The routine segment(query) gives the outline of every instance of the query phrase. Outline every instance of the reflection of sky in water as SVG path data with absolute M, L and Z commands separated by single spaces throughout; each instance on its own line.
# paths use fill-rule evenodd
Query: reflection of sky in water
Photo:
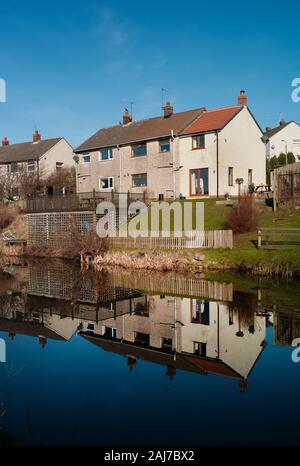
M 37 332 L 36 336 L 13 335 L 11 330 L 0 333 L 7 343 L 7 364 L 0 364 L 0 428 L 15 435 L 27 443 L 49 444 L 232 444 L 299 443 L 297 425 L 300 412 L 298 405 L 298 390 L 300 365 L 291 362 L 291 346 L 274 346 L 273 342 L 285 338 L 290 329 L 277 319 L 274 326 L 266 327 L 266 318 L 251 314 L 253 298 L 248 301 L 246 312 L 240 317 L 237 307 L 242 297 L 236 294 L 232 306 L 179 298 L 175 301 L 171 296 L 134 297 L 131 306 L 132 315 L 119 313 L 115 322 L 116 333 L 108 332 L 106 326 L 111 327 L 112 318 L 88 328 L 89 320 L 82 322 L 82 331 L 91 331 L 83 337 L 73 333 L 74 324 L 71 317 L 60 318 L 64 305 L 59 308 L 59 320 L 55 322 L 55 329 L 71 336 L 65 340 L 48 338 L 46 344 Z M 226 363 L 218 376 L 213 366 L 205 366 L 206 374 L 201 373 L 200 365 L 195 368 L 193 339 L 195 328 L 200 340 L 210 327 L 211 331 L 203 359 L 211 362 L 213 352 L 219 351 L 220 358 Z M 161 352 L 159 334 L 170 335 L 174 346 L 174 323 L 176 319 L 176 345 L 180 354 L 172 369 L 172 355 L 167 348 Z M 137 323 L 151 320 L 150 349 L 142 343 L 143 328 L 137 328 Z M 242 371 L 247 379 L 246 393 L 241 393 Z M 106 338 L 116 336 L 118 343 L 113 351 L 105 344 L 116 345 Z M 137 336 L 135 330 L 139 330 L 140 345 L 128 340 Z M 118 303 L 109 308 L 113 314 L 118 312 Z M 222 373 L 226 369 L 236 373 L 236 377 Z M 119 343 L 121 330 L 127 341 Z M 92 329 L 99 336 L 90 339 Z M 267 347 L 259 347 L 263 340 L 267 341 Z M 164 344 L 170 345 L 170 338 L 164 338 Z M 72 329 L 66 333 L 69 321 Z M 154 355 L 146 360 L 150 350 Z M 169 367 L 163 362 L 169 357 Z M 170 318 L 175 307 L 174 321 Z M 104 350 L 100 347 L 104 338 Z

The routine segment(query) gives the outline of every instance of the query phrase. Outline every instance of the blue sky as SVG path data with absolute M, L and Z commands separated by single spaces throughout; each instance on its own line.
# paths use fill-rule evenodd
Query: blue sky
M 293 79 L 300 76 L 299 22 L 300 4 L 295 1 L 287 1 L 279 6 L 273 1 L 230 2 L 174 1 L 151 1 L 49 0 L 0 0 L 0 77 L 7 81 L 7 103 L 0 103 L 0 137 L 8 136 L 12 143 L 29 140 L 36 126 L 45 137 L 65 136 L 75 147 L 101 127 L 116 124 L 121 120 L 123 109 L 133 101 L 135 119 L 159 115 L 161 111 L 161 87 L 167 88 L 168 96 L 177 111 L 204 106 L 210 109 L 235 104 L 240 89 L 246 89 L 250 107 L 262 127 L 277 125 L 281 111 L 285 118 L 299 120 L 300 104 L 293 103 L 291 97 Z

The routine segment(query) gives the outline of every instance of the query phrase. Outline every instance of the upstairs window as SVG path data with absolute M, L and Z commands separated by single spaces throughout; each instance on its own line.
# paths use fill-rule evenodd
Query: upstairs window
M 164 140 L 159 141 L 159 152 L 161 153 L 165 153 L 170 152 L 170 140 L 168 139 Z
M 132 156 L 134 157 L 143 156 L 147 155 L 147 145 L 146 143 L 142 143 L 140 144 L 136 144 L 132 146 Z
M 86 153 L 82 155 L 82 162 L 85 163 L 90 163 L 91 159 L 90 153 Z
M 204 149 L 205 147 L 205 135 L 203 134 L 198 134 L 200 135 L 193 136 L 192 139 L 192 148 L 193 150 L 198 149 Z
M 147 173 L 143 173 L 145 174 L 138 174 L 132 175 L 132 186 L 135 187 L 146 187 L 147 185 Z
M 56 171 L 62 170 L 64 165 L 64 163 L 62 162 L 56 162 Z
M 111 148 L 103 148 L 105 149 L 101 149 L 99 155 L 99 159 L 100 161 L 111 160 L 113 159 L 113 149 Z

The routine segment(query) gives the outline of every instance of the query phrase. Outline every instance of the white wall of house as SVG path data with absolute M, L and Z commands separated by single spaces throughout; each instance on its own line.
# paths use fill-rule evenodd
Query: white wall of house
M 266 145 L 266 153 L 267 157 L 278 156 L 282 153 L 286 153 L 286 142 L 287 144 L 287 151 L 292 152 L 295 156 L 297 160 L 300 160 L 300 126 L 294 122 L 293 121 L 269 139 L 269 141 Z
M 62 168 L 68 168 L 76 165 L 73 158 L 73 148 L 65 139 L 61 139 L 61 140 L 40 158 L 39 166 L 40 174 L 42 178 L 47 178 L 52 172 L 56 171 L 57 163 L 62 164 Z
M 228 193 L 232 195 L 238 195 L 238 187 L 235 181 L 238 178 L 243 178 L 245 188 L 248 188 L 248 170 L 252 170 L 252 180 L 255 185 L 266 182 L 266 173 L 265 146 L 262 140 L 262 133 L 246 106 L 219 134 L 219 195 L 222 196 Z M 208 168 L 209 172 L 209 196 L 217 196 L 217 137 L 215 133 L 209 133 L 205 135 L 205 148 L 192 150 L 192 136 L 180 138 L 179 162 L 182 168 L 179 173 L 179 191 L 186 197 L 190 197 L 190 170 Z M 233 186 L 229 186 L 229 176 L 228 178 L 229 167 L 233 168 Z

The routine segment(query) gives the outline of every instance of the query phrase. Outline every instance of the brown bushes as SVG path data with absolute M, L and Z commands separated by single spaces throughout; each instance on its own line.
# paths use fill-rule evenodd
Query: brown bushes
M 39 245 L 30 245 L 25 248 L 24 255 L 39 257 L 52 257 L 73 259 L 73 258 L 89 256 L 93 257 L 104 254 L 108 249 L 108 242 L 106 238 L 100 238 L 94 230 L 88 230 L 84 232 L 80 232 L 78 228 L 73 224 L 70 229 L 69 235 L 66 236 L 65 241 L 58 240 L 56 244 L 52 244 L 47 246 Z
M 5 206 L 1 206 L 0 209 L 0 229 L 4 229 L 8 227 L 13 221 L 15 217 L 14 216 L 13 212 L 7 207 Z
M 245 233 L 254 231 L 258 227 L 260 214 L 258 209 L 255 204 L 254 197 L 250 194 L 243 194 L 240 199 L 237 206 L 232 209 L 229 213 L 227 217 L 227 222 L 228 226 L 232 229 L 234 233 Z

